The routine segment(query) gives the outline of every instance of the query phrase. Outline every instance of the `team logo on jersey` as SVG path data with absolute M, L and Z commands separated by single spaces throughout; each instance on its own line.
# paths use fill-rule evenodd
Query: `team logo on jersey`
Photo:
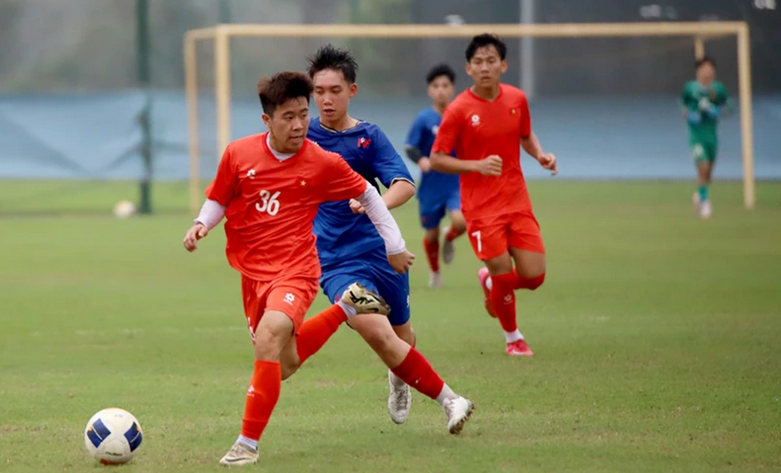
M 252 179 L 254 179 L 255 175 L 256 175 L 256 171 L 254 169 L 250 169 L 246 174 L 247 178 Z
M 516 113 L 517 115 L 517 109 L 513 108 L 512 110 L 511 108 L 511 114 L 515 115 Z
M 371 141 L 372 140 L 364 137 L 362 137 L 358 139 L 357 145 L 359 148 L 366 149 L 370 145 Z
M 477 114 L 473 114 L 471 117 L 471 122 L 473 126 L 477 126 L 480 125 L 480 118 Z
M 432 125 L 431 131 L 433 135 L 437 135 L 439 128 L 439 126 L 438 125 L 434 125 L 433 127 Z

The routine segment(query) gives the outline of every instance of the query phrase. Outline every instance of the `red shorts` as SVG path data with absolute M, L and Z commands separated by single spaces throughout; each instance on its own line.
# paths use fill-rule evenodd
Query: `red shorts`
M 285 314 L 293 321 L 295 334 L 298 334 L 305 317 L 306 313 L 312 304 L 319 290 L 318 278 L 296 277 L 276 280 L 269 282 L 263 282 L 242 276 L 242 293 L 245 313 L 249 331 L 254 343 L 256 329 L 260 320 L 266 311 L 279 311 Z
M 541 253 L 545 252 L 539 225 L 532 212 L 517 212 L 503 215 L 484 218 L 471 219 L 467 221 L 467 230 L 474 252 L 481 261 L 485 261 L 501 255 L 508 251 L 512 247 L 533 252 Z

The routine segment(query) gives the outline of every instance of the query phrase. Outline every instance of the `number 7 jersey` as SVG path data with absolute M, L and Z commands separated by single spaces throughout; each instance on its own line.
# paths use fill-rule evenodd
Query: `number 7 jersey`
M 226 252 L 230 265 L 247 277 L 260 281 L 269 281 L 283 277 L 295 276 L 320 277 L 320 270 L 313 232 L 313 221 L 322 202 L 343 200 L 358 197 L 366 190 L 367 182 L 337 154 L 326 151 L 307 139 L 300 150 L 289 158 L 280 160 L 270 150 L 267 143 L 268 132 L 236 140 L 227 147 L 220 162 L 215 179 L 205 192 L 208 199 L 214 200 L 226 207 L 225 231 L 227 239 Z

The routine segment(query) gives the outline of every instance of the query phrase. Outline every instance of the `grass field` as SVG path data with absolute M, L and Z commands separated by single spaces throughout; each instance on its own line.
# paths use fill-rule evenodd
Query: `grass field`
M 781 472 L 781 183 L 759 184 L 757 210 L 743 210 L 739 184 L 719 183 L 714 188 L 714 219 L 699 222 L 690 204 L 691 183 L 531 182 L 530 188 L 549 254 L 548 279 L 540 291 L 518 294 L 519 323 L 536 355 L 530 359 L 511 359 L 503 354 L 503 337 L 497 322 L 485 315 L 475 274 L 480 265 L 463 239 L 459 242 L 456 262 L 445 270 L 445 288 L 430 292 L 413 203 L 395 213 L 418 260 L 412 272 L 413 320 L 421 349 L 452 387 L 476 402 L 477 410 L 460 437 L 448 436 L 440 406 L 416 394 L 408 423 L 394 426 L 387 415 L 385 369 L 365 344 L 345 327 L 284 386 L 281 399 L 261 444 L 261 462 L 247 471 L 280 472 L 671 472 Z M 121 220 L 99 215 L 0 217 L 0 472 L 98 471 L 104 469 L 87 456 L 81 434 L 91 414 L 109 405 L 126 408 L 137 416 L 146 434 L 136 459 L 120 471 L 223 471 L 216 463 L 236 438 L 252 364 L 252 349 L 243 319 L 238 275 L 226 265 L 222 231 L 214 231 L 196 254 L 187 254 L 180 245 L 190 217 L 180 212 L 155 216 Z M 183 185 L 155 186 L 158 209 L 185 208 L 173 196 L 187 195 Z M 19 187 L 0 185 L 0 202 L 18 202 Z M 66 211 L 76 201 L 50 195 Z M 110 203 L 118 190 L 105 188 Z M 326 305 L 321 297 L 311 312 Z

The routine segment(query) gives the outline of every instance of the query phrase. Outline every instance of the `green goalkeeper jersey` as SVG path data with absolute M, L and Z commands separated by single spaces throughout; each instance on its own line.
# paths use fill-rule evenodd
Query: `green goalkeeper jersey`
M 707 88 L 695 80 L 686 83 L 681 93 L 681 102 L 687 117 L 689 128 L 690 142 L 715 141 L 717 125 L 722 109 L 729 106 L 728 100 L 729 98 L 725 87 L 721 82 L 715 81 Z

